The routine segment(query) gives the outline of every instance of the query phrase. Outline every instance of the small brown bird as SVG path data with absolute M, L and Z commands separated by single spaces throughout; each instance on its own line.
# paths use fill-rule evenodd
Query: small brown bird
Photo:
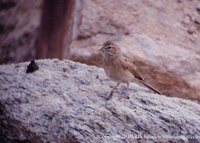
M 123 83 L 127 83 L 127 89 L 128 87 L 130 82 L 132 82 L 141 83 L 155 92 L 159 94 L 161 94 L 157 90 L 150 86 L 145 83 L 144 80 L 138 72 L 136 66 L 124 55 L 122 53 L 118 45 L 110 41 L 108 41 L 104 43 L 102 48 L 99 50 L 102 56 L 103 67 L 107 75 L 113 80 L 117 82 L 117 84 L 112 90 L 109 95 L 106 99 L 109 100 L 112 96 L 114 91 L 121 82 Z M 129 97 L 126 94 L 127 98 Z

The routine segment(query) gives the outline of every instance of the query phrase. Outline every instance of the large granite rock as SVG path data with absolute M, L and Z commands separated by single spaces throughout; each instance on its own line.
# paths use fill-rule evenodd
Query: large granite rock
M 111 100 L 107 101 L 104 99 L 109 93 L 115 83 L 109 80 L 102 69 L 66 60 L 65 61 L 53 60 L 38 60 L 39 69 L 32 73 L 26 73 L 28 62 L 24 63 L 0 66 L 0 141 L 11 143 L 21 142 L 42 143 L 119 143 L 129 142 L 133 143 L 156 142 L 171 142 L 175 143 L 186 142 L 200 142 L 200 105 L 191 101 L 174 97 L 168 97 L 155 94 L 146 88 L 131 82 L 128 92 L 130 99 L 119 98 L 124 95 L 124 85 L 122 84 L 118 89 Z

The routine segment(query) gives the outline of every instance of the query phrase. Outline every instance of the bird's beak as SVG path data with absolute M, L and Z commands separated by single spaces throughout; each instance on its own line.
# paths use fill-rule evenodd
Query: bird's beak
M 104 52 L 105 48 L 100 48 L 102 49 L 99 49 L 100 52 Z

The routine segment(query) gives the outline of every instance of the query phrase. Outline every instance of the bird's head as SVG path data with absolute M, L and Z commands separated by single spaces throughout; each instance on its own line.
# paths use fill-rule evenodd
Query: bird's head
M 120 50 L 119 46 L 114 43 L 110 41 L 106 41 L 108 42 L 105 42 L 100 50 L 99 50 L 101 54 L 105 57 L 109 57 L 107 56 L 113 57 L 118 56 L 120 54 Z

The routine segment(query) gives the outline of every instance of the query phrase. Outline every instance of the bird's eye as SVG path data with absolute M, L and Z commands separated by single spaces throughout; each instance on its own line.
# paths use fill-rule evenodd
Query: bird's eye
M 108 49 L 111 49 L 111 47 L 108 47 Z

